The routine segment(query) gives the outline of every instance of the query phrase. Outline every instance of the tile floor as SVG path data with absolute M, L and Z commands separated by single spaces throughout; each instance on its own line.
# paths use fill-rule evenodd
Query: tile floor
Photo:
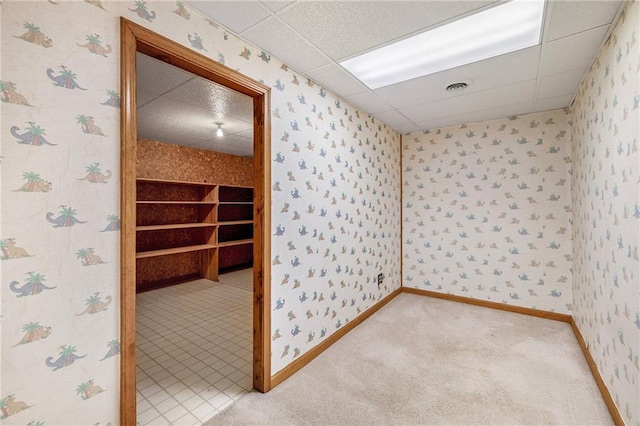
M 252 269 L 220 275 L 220 282 L 216 283 L 204 279 L 138 294 L 136 307 L 137 339 L 137 417 L 139 425 L 200 425 L 251 390 L 252 346 Z

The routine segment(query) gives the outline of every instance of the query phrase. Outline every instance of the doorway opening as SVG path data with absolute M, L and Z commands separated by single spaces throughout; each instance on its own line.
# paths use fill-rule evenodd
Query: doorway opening
M 136 285 L 162 285 L 186 279 L 203 278 L 217 282 L 220 267 L 232 270 L 252 262 L 251 283 L 247 286 L 252 292 L 252 384 L 254 389 L 266 393 L 270 388 L 270 333 L 269 290 L 270 277 L 269 264 L 270 252 L 268 231 L 270 227 L 269 207 L 270 169 L 269 88 L 214 61 L 133 23 L 123 18 L 121 22 L 121 87 L 122 99 L 121 124 L 121 327 L 121 424 L 134 424 L 136 420 Z M 138 160 L 137 71 L 136 57 L 142 54 L 190 73 L 201 82 L 207 80 L 238 95 L 248 96 L 252 105 L 252 135 L 248 135 L 253 144 L 252 179 L 251 185 L 220 184 L 201 177 L 185 181 L 172 176 L 140 177 Z M 187 268 L 184 277 L 179 272 L 169 279 L 163 277 L 139 278 L 147 269 L 153 275 L 158 268 L 144 266 L 144 259 L 168 257 L 185 253 L 197 253 L 196 270 Z M 181 194 L 180 199 L 181 207 L 196 205 L 194 220 L 182 220 L 177 223 L 169 218 L 163 218 L 159 223 L 145 224 L 135 219 L 138 213 L 143 220 L 141 206 L 156 205 L 150 212 L 163 212 L 158 206 L 175 205 L 171 194 L 176 187 Z M 225 130 L 225 122 L 212 122 L 212 135 L 219 129 Z M 150 238 L 159 231 L 177 233 L 172 237 Z M 170 247 L 156 246 L 176 239 L 186 240 Z M 240 222 L 234 231 L 220 224 L 224 222 Z M 233 221 L 228 218 L 238 214 L 252 217 Z M 226 275 L 233 276 L 243 273 L 248 276 L 246 269 Z M 210 369 L 205 358 L 198 361 Z M 144 198 L 149 192 L 154 193 L 149 200 Z M 252 236 L 252 244 L 244 237 Z M 164 266 L 171 262 L 160 262 Z

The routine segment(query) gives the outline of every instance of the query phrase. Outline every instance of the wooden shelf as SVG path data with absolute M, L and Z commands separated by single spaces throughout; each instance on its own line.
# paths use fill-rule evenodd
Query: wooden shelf
M 161 183 L 168 184 L 189 185 L 202 186 L 209 186 L 214 187 L 219 185 L 217 184 L 205 182 L 195 182 L 185 181 L 167 180 L 163 179 L 143 178 L 137 178 L 136 180 L 139 182 Z
M 198 245 L 179 247 L 167 249 L 148 251 L 136 253 L 136 257 L 137 259 L 153 257 L 189 252 L 199 251 L 216 248 L 216 245 L 205 244 L 201 244 L 203 245 Z
M 217 186 L 224 187 L 232 188 L 247 189 L 252 189 L 253 191 L 253 186 L 234 185 L 230 184 L 217 184 Z
M 217 247 L 222 247 L 224 267 L 230 268 L 251 265 L 253 257 L 253 189 L 249 187 L 216 184 L 205 182 L 191 182 L 165 179 L 137 178 L 137 212 L 140 225 L 136 227 L 138 252 L 137 282 L 141 285 L 140 290 L 145 290 L 180 281 L 186 277 L 202 277 L 218 282 L 220 251 Z
M 218 243 L 218 247 L 227 247 L 252 243 L 253 243 L 253 239 L 246 239 L 242 240 L 238 240 L 232 241 L 220 242 Z
M 152 201 L 136 201 L 136 204 L 171 204 L 192 205 L 214 205 L 218 204 L 217 202 L 213 201 L 179 201 L 156 200 Z
M 197 228 L 214 227 L 218 225 L 212 223 L 185 223 L 183 224 L 174 224 L 156 225 L 136 226 L 136 231 L 151 231 L 160 230 L 183 229 Z
M 218 222 L 218 225 L 222 226 L 225 225 L 238 225 L 249 224 L 253 224 L 253 220 L 241 220 L 237 221 L 226 221 Z

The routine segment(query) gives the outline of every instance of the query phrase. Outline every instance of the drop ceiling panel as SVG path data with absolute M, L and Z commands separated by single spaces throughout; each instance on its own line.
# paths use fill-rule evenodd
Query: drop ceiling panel
M 307 73 L 313 80 L 319 83 L 326 88 L 345 97 L 364 92 L 368 90 L 366 86 L 359 81 L 341 67 L 334 64 L 330 64 L 314 70 Z
M 607 25 L 614 19 L 622 1 L 611 0 L 606 1 L 552 1 L 553 7 L 550 26 L 548 32 L 548 40 L 551 41 L 597 27 Z
M 464 123 L 470 123 L 502 118 L 506 116 L 524 114 L 532 111 L 533 107 L 533 102 L 526 102 L 512 105 L 508 105 L 470 113 L 462 114 L 427 120 L 417 123 L 421 129 L 432 129 L 457 125 Z
M 223 26 L 237 33 L 241 32 L 271 15 L 269 9 L 257 1 L 194 1 L 188 2 L 193 6 Z
M 348 102 L 354 105 L 362 110 L 369 112 L 371 114 L 378 112 L 384 111 L 388 111 L 392 107 L 390 105 L 375 94 L 371 92 L 365 92 L 363 93 L 354 95 L 346 98 Z
M 175 126 L 174 120 L 169 117 L 165 116 L 138 112 L 137 123 L 138 127 L 152 128 L 160 130 L 166 130 L 171 128 Z
M 173 138 L 172 143 L 183 144 L 187 141 L 200 141 L 211 137 L 213 129 L 215 129 L 215 125 L 202 126 L 188 125 L 181 121 L 168 116 L 155 115 L 142 113 L 138 115 L 139 128 L 151 128 L 173 134 L 176 132 L 181 135 L 179 139 Z M 169 139 L 169 136 L 165 136 L 163 140 Z
M 300 1 L 282 12 L 279 17 L 334 60 L 339 60 L 438 23 L 477 9 L 492 2 L 484 1 L 348 1 Z
M 536 46 L 507 54 L 426 76 L 374 90 L 373 91 L 396 108 L 401 108 L 441 99 L 460 96 L 461 92 L 448 92 L 444 89 L 453 82 L 471 80 L 474 82 L 462 94 L 468 94 L 518 82 L 536 78 L 540 51 L 540 47 Z
M 243 153 L 238 155 L 252 155 L 253 143 L 253 102 L 252 98 L 149 57 L 139 55 L 140 61 L 146 65 L 138 68 L 138 79 L 139 99 L 147 102 L 137 108 L 138 137 L 186 146 L 198 147 L 228 153 Z M 216 121 L 223 122 L 224 137 L 220 138 L 215 137 Z
M 147 101 L 161 95 L 193 78 L 193 75 L 180 69 L 169 65 L 161 61 L 143 54 L 137 53 L 136 58 L 137 74 L 145 77 L 138 80 L 138 90 L 144 93 L 144 99 Z M 141 105 L 140 98 L 137 105 Z
M 399 112 L 396 109 L 386 111 L 372 114 L 376 118 L 390 126 L 401 124 L 405 124 L 409 122 L 407 118 Z
M 166 96 L 154 100 L 143 106 L 138 108 L 138 114 L 143 115 L 148 114 L 163 117 L 171 117 L 172 120 L 176 120 L 192 126 L 201 126 L 205 123 L 212 125 L 217 118 L 210 112 L 192 105 L 183 102 L 179 102 Z
M 462 115 L 456 122 L 469 123 L 503 118 L 509 116 L 513 116 L 532 112 L 533 108 L 533 102 L 525 102 L 517 104 L 499 107 L 481 111 L 478 111 Z
M 546 76 L 563 72 L 575 69 L 588 67 L 591 63 L 608 29 L 608 26 L 603 26 L 571 36 L 554 41 L 547 44 L 542 58 L 543 64 L 542 75 Z
M 153 101 L 146 105 L 138 109 L 138 116 L 140 120 L 146 120 L 145 116 L 159 117 L 169 123 L 171 128 L 179 128 L 183 134 L 187 134 L 192 133 L 198 136 L 202 136 L 206 137 L 214 132 L 217 128 L 216 123 L 219 119 L 210 111 L 185 103 L 176 101 L 167 97 L 163 97 Z M 243 120 L 235 119 L 231 117 L 224 117 L 223 122 L 222 130 L 229 133 L 235 133 L 247 130 L 252 128 L 251 124 Z
M 541 79 L 538 95 L 539 98 L 546 98 L 555 97 L 563 95 L 570 95 L 574 93 L 578 84 L 585 74 L 587 68 L 582 68 L 578 69 L 548 76 Z
M 290 4 L 295 2 L 293 1 L 262 1 L 263 5 L 264 5 L 273 12 L 276 12 L 289 5 Z
M 242 34 L 243 37 L 259 46 L 266 51 L 277 57 L 286 64 L 300 72 L 305 72 L 329 63 L 331 61 L 322 54 L 312 45 L 298 34 L 289 28 L 277 19 L 272 17 L 251 28 Z
M 612 21 L 625 1 L 548 0 L 546 20 L 548 24 L 541 45 L 376 90 L 372 92 L 339 65 L 339 61 L 495 5 L 496 1 L 314 1 L 286 1 L 191 1 L 202 10 L 207 9 L 209 17 L 239 34 L 250 43 L 280 59 L 298 73 L 311 79 L 368 113 L 373 114 L 398 130 L 407 131 L 423 124 L 431 126 L 434 122 L 452 124 L 457 120 L 474 120 L 487 116 L 495 116 L 495 111 L 510 115 L 530 111 L 532 107 L 549 109 L 566 106 L 580 79 L 579 73 L 590 65 Z M 445 92 L 444 87 L 459 80 L 473 80 L 473 84 L 463 92 Z M 147 101 L 151 95 L 142 90 L 140 98 Z
M 514 105 L 533 101 L 536 83 L 536 80 L 531 80 L 470 94 L 458 96 L 454 98 L 444 99 L 402 109 L 398 110 L 402 113 L 409 119 L 415 123 L 419 123 L 431 118 L 439 118 L 497 108 L 510 105 Z
M 251 127 L 252 128 L 248 129 L 235 133 L 234 134 L 235 136 L 242 137 L 251 141 L 252 143 L 253 139 L 253 128 Z
M 168 98 L 194 106 L 203 110 L 209 111 L 216 120 L 223 121 L 229 117 L 241 120 L 249 120 L 251 123 L 253 119 L 253 102 L 252 98 L 248 96 L 214 83 L 208 80 L 197 77 L 167 93 Z
M 416 125 L 412 123 L 405 123 L 407 124 L 402 124 L 394 126 L 393 127 L 394 130 L 399 133 L 404 134 L 412 133 L 421 130 L 421 128 Z
M 538 99 L 536 103 L 536 111 L 541 111 L 552 110 L 562 108 L 569 107 L 571 102 L 573 98 L 573 94 L 568 94 L 570 95 L 566 95 L 548 98 L 542 99 Z
M 138 85 L 137 90 L 137 106 L 141 106 L 149 102 L 159 96 L 158 94 L 154 94 L 145 90 L 141 89 L 140 85 Z

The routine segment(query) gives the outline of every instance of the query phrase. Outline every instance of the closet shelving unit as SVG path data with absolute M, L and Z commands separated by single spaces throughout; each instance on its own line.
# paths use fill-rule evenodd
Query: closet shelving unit
M 211 183 L 142 178 L 137 178 L 136 244 L 137 274 L 136 287 L 138 292 L 200 278 L 218 281 L 219 267 L 219 256 L 222 255 L 223 268 L 230 269 L 247 266 L 252 259 L 253 213 L 253 188 L 222 185 Z M 247 245 L 252 255 L 246 260 Z M 239 250 L 235 247 L 246 247 Z
M 218 223 L 219 227 L 218 239 L 219 257 L 219 270 L 226 271 L 243 268 L 252 266 L 253 256 L 253 188 L 249 187 L 232 186 L 220 185 L 219 190 Z

